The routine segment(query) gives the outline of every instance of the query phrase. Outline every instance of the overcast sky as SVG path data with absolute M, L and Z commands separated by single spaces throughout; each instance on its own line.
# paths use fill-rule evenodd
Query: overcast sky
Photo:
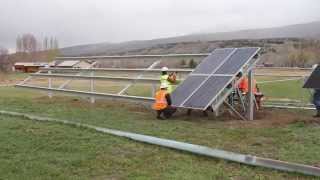
M 44 36 L 56 36 L 59 40 L 61 46 L 67 46 L 100 42 L 118 42 L 132 40 L 151 39 L 189 34 L 201 32 L 213 32 L 230 31 L 251 28 L 271 27 L 315 21 L 320 20 L 320 0 L 0 0 L 0 46 L 11 48 L 15 48 L 15 39 L 18 34 L 28 33 L 32 33 L 40 39 Z

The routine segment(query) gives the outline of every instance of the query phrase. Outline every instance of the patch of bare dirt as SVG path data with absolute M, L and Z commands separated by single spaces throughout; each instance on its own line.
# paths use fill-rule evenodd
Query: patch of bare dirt
M 217 125 L 217 122 L 221 126 L 229 128 L 262 128 L 279 127 L 283 127 L 297 122 L 301 122 L 307 124 L 320 125 L 320 118 L 313 118 L 312 115 L 313 113 L 309 111 L 300 111 L 280 109 L 268 109 L 270 108 L 256 112 L 255 116 L 255 120 L 251 121 L 247 121 L 241 120 L 227 111 L 226 111 L 218 117 L 214 117 L 212 112 L 208 112 L 208 116 L 205 116 L 202 111 L 192 111 L 190 116 L 187 115 L 187 111 L 181 109 L 173 116 L 171 120 L 186 121 L 213 126 Z M 45 96 L 34 98 L 34 101 L 44 104 L 59 103 L 66 103 L 72 107 L 85 108 L 123 108 L 133 113 L 146 114 L 154 114 L 153 110 L 151 110 L 149 106 L 144 106 L 140 104 L 129 103 L 116 101 L 104 100 L 97 100 L 95 104 L 91 104 L 87 98 L 87 100 L 77 97 L 72 97 L 56 96 L 51 99 Z
M 256 115 L 255 120 L 251 121 L 234 120 L 230 119 L 225 121 L 225 125 L 228 126 L 235 127 L 256 128 L 280 127 L 282 127 L 298 122 L 302 122 L 306 124 L 320 124 L 320 118 L 313 118 L 310 112 L 302 112 L 290 110 L 278 109 L 264 109 L 256 113 Z

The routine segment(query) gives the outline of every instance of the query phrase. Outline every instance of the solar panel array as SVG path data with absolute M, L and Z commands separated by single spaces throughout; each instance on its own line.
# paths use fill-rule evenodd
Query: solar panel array
M 304 88 L 320 89 L 320 66 L 318 65 L 313 71 L 305 83 L 303 87 Z
M 195 109 L 200 109 L 205 110 L 226 87 L 230 83 L 234 77 L 240 70 L 243 66 L 247 64 L 258 52 L 260 48 L 226 48 L 222 49 L 216 49 L 198 65 L 196 69 L 189 75 L 187 79 L 172 92 L 172 98 L 173 106 L 177 107 L 181 107 Z

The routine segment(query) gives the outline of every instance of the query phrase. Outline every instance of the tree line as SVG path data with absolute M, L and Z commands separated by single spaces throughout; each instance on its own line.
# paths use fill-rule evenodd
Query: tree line
M 7 66 L 8 66 L 9 63 L 8 58 L 8 50 L 5 48 L 0 46 L 0 72 L 3 71 L 5 71 Z
M 28 53 L 40 51 L 55 50 L 59 49 L 59 43 L 57 38 L 55 37 L 47 37 L 46 35 L 42 41 L 37 39 L 33 34 L 27 33 L 28 34 L 19 35 L 17 36 L 16 41 L 16 52 L 23 52 Z

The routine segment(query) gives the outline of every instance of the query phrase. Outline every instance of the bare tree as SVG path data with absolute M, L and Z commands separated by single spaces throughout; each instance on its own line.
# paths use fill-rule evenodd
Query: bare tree
M 48 49 L 54 49 L 54 40 L 52 36 L 50 39 L 50 48 Z
M 8 52 L 9 51 L 5 48 L 4 47 L 0 47 L 0 71 L 7 71 L 9 67 Z
M 49 37 L 45 37 L 43 41 L 43 46 L 44 50 L 48 50 L 49 49 L 48 38 Z
M 23 34 L 21 40 L 22 38 L 22 48 L 23 52 L 35 52 L 37 49 L 37 41 L 34 35 L 30 34 Z
M 59 49 L 59 44 L 57 38 L 55 38 L 54 41 L 54 48 L 55 50 Z
M 20 36 L 18 36 L 16 40 L 16 52 L 21 52 L 22 50 L 22 40 Z
M 3 56 L 8 54 L 8 50 L 6 48 L 2 47 L 0 47 L 0 56 Z

